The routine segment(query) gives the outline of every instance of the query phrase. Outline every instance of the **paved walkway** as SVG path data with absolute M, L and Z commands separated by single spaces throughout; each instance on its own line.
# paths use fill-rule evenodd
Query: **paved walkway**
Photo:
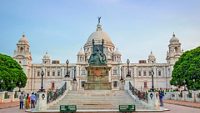
M 189 107 L 177 105 L 175 105 L 175 103 L 178 103 L 179 102 L 171 101 L 165 101 L 168 102 L 164 104 L 164 107 L 170 109 L 170 111 L 160 112 L 155 112 L 158 113 L 200 113 L 200 109 L 199 108 Z M 28 113 L 24 111 L 26 110 L 25 109 L 21 110 L 19 108 L 19 104 L 18 106 L 16 102 L 15 104 L 13 103 L 8 103 L 5 105 L 3 105 L 5 108 L 3 109 L 0 109 L 0 113 L 14 113 L 12 112 L 19 113 Z M 185 103 L 193 105 L 197 106 L 196 105 L 196 104 L 199 105 L 199 103 L 192 103 L 184 102 L 185 105 Z M 133 112 L 136 113 L 156 113 L 154 112 Z M 15 106 L 17 105 L 17 107 L 10 107 L 10 108 L 8 107 L 12 105 Z M 168 103 L 170 102 L 174 104 L 167 104 Z M 112 113 L 110 112 L 102 112 L 105 113 Z M 0 107 L 2 108 L 2 103 L 1 105 L 0 103 Z M 120 113 L 118 112 L 112 112 L 115 113 Z M 91 113 L 90 111 L 89 113 Z M 93 111 L 92 113 L 94 113 Z M 180 101 L 179 103 L 180 104 Z
M 19 106 L 19 102 L 18 101 L 16 102 L 12 102 L 4 103 L 0 103 L 0 109 L 8 108 L 12 107 Z
M 165 103 L 172 104 L 185 106 L 190 107 L 196 108 L 200 108 L 200 103 L 194 102 L 183 101 L 169 100 L 164 100 Z

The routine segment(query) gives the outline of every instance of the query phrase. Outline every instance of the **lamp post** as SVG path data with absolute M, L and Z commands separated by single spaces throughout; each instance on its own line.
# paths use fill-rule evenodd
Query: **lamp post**
M 186 91 L 186 80 L 183 81 L 184 87 L 184 91 Z
M 154 73 L 153 68 L 150 73 L 151 73 L 152 82 L 152 86 L 151 91 L 154 91 Z
M 123 72 L 122 73 L 123 68 L 121 66 L 121 76 L 120 80 L 123 84 L 124 79 L 123 78 L 123 74 L 122 76 Z
M 20 87 L 21 89 L 21 80 L 19 83 L 19 92 L 21 92 Z
M 69 61 L 67 59 L 66 63 L 67 67 L 67 71 L 65 77 L 69 77 L 67 78 L 71 77 L 69 76 L 68 67 Z
M 3 91 L 3 87 L 2 89 L 3 83 L 3 79 L 0 81 L 1 85 L 0 83 L 1 87 L 0 91 Z
M 40 91 L 43 92 L 45 91 L 43 87 L 43 81 L 44 71 L 42 69 L 41 74 L 41 87 Z
M 131 77 L 129 69 L 129 65 L 130 61 L 131 60 L 127 59 L 127 65 L 128 71 L 126 77 Z
M 76 78 L 76 67 L 74 67 L 74 76 L 73 80 L 74 82 L 77 81 Z

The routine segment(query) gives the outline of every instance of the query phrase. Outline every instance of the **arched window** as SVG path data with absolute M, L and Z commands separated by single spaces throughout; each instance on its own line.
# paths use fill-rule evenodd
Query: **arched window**
M 174 48 L 175 52 L 178 52 L 178 47 L 176 47 Z
M 20 52 L 24 51 L 23 50 L 23 47 L 20 47 Z

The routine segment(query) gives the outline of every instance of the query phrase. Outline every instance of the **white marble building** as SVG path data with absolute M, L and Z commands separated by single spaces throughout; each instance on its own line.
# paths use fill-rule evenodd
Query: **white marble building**
M 181 47 L 181 43 L 180 43 L 178 38 L 176 38 L 174 33 L 169 42 L 169 49 L 166 56 L 167 63 L 160 63 L 156 62 L 156 58 L 151 51 L 147 59 L 148 60 L 141 60 L 137 63 L 130 62 L 129 67 L 129 72 L 131 76 L 130 77 L 126 77 L 128 70 L 128 66 L 126 62 L 124 64 L 121 60 L 122 55 L 116 48 L 108 34 L 102 30 L 102 26 L 98 23 L 97 26 L 96 31 L 91 34 L 85 44 L 83 49 L 80 50 L 77 54 L 77 63 L 69 63 L 68 68 L 71 80 L 72 82 L 75 74 L 77 81 L 77 90 L 83 90 L 84 82 L 87 81 L 87 72 L 85 68 L 88 64 L 88 60 L 92 51 L 92 41 L 94 38 L 95 44 L 100 43 L 104 38 L 104 51 L 106 55 L 108 66 L 112 67 L 109 73 L 109 80 L 112 84 L 112 90 L 119 90 L 121 81 L 120 82 L 121 76 L 125 81 L 124 87 L 128 89 L 128 82 L 131 81 L 137 89 L 142 90 L 146 90 L 152 88 L 152 78 L 150 73 L 153 69 L 154 73 L 154 84 L 155 88 L 163 88 L 161 89 L 171 88 L 170 82 L 172 73 L 173 66 L 182 53 Z M 62 63 L 58 60 L 51 60 L 51 57 L 46 53 L 43 57 L 40 64 L 36 64 L 32 63 L 32 59 L 28 40 L 24 34 L 17 44 L 17 48 L 14 52 L 14 59 L 16 59 L 23 68 L 28 78 L 26 86 L 23 90 L 30 91 L 38 91 L 41 86 L 41 70 L 44 69 L 44 88 L 47 89 L 54 88 L 59 88 L 61 83 L 64 79 L 67 72 L 67 63 Z

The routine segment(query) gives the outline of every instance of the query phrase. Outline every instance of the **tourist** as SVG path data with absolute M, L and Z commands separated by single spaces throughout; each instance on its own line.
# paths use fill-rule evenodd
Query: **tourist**
M 34 93 L 32 93 L 30 99 L 31 97 L 31 108 L 35 108 L 35 105 L 36 97 Z
M 38 95 L 35 93 L 35 106 L 37 103 Z
M 19 95 L 20 105 L 20 109 L 23 109 L 24 101 L 24 95 L 22 91 L 20 97 Z
M 27 94 L 25 102 L 25 107 L 26 109 L 30 109 L 30 97 L 28 93 Z
M 164 92 L 165 91 L 159 90 L 159 94 L 160 106 L 163 106 L 163 102 Z

